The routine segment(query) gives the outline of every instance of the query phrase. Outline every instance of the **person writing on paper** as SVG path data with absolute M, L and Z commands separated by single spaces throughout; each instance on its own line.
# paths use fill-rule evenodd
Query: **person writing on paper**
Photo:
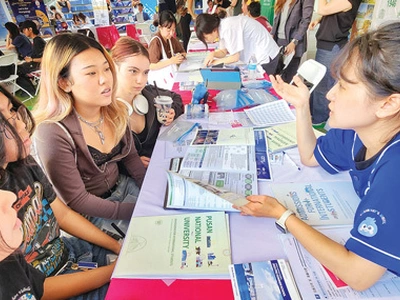
M 271 34 L 278 45 L 285 47 L 285 55 L 293 55 L 292 59 L 281 75 L 283 80 L 289 83 L 297 72 L 302 56 L 307 50 L 307 30 L 313 14 L 314 0 L 277 0 L 275 4 L 275 15 Z
M 312 127 L 309 103 L 309 92 L 299 77 L 295 76 L 294 81 L 297 86 L 287 84 L 279 77 L 270 77 L 274 88 L 280 96 L 295 106 L 296 111 L 298 147 L 303 165 L 320 166 L 332 174 L 342 171 L 349 171 L 353 182 L 354 189 L 361 199 L 354 218 L 354 223 L 349 240 L 343 245 L 333 241 L 305 223 L 272 197 L 252 195 L 247 198 L 250 203 L 239 208 L 242 214 L 276 218 L 281 227 L 287 230 L 297 238 L 302 245 L 326 267 L 355 290 L 364 290 L 373 285 L 388 270 L 400 276 L 400 248 L 396 236 L 400 227 L 398 192 L 398 180 L 400 173 L 400 54 L 398 50 L 400 46 L 400 22 L 396 22 L 373 31 L 355 39 L 343 49 L 333 67 L 337 82 L 327 95 L 329 102 L 330 114 L 329 124 L 331 128 L 326 135 L 316 139 Z
M 116 65 L 118 87 L 116 94 L 117 100 L 125 103 L 130 111 L 130 125 L 134 139 L 136 148 L 144 166 L 148 166 L 159 131 L 160 127 L 164 125 L 168 126 L 175 119 L 183 113 L 183 108 L 181 96 L 175 93 L 161 89 L 157 92 L 156 88 L 152 85 L 146 85 L 147 83 L 150 62 L 147 49 L 140 43 L 129 37 L 122 37 L 116 43 L 111 51 L 111 55 Z M 154 103 L 154 99 L 159 93 L 161 95 L 170 97 L 173 101 L 165 122 L 161 123 L 158 119 Z
M 206 66 L 214 65 L 222 63 L 229 64 L 240 61 L 247 64 L 252 56 L 254 55 L 257 61 L 257 64 L 261 65 L 268 74 L 274 74 L 278 63 L 278 56 L 279 48 L 268 32 L 259 22 L 246 16 L 238 16 L 221 19 L 217 14 L 201 14 L 197 17 L 195 28 L 197 37 L 207 46 L 207 43 L 213 43 L 219 39 L 219 48 L 215 51 L 209 53 L 204 62 Z
M 100 228 L 111 223 L 109 219 L 120 220 L 127 226 L 131 217 L 144 176 L 145 170 L 135 148 L 131 132 L 128 126 L 128 116 L 126 106 L 115 99 L 116 77 L 114 63 L 106 50 L 96 40 L 75 32 L 54 36 L 47 44 L 42 60 L 42 66 L 40 97 L 33 111 L 38 127 L 35 133 L 36 150 L 43 166 L 59 196 L 75 211 L 90 216 L 90 220 Z M 121 174 L 119 169 L 123 165 L 128 174 Z M 54 57 L 58 57 L 58 63 L 54 64 Z
M 176 20 L 173 13 L 168 10 L 161 12 L 159 16 L 158 31 L 155 36 L 151 39 L 149 47 L 150 66 L 150 70 L 157 70 L 171 65 L 175 65 L 179 64 L 184 60 L 186 56 L 186 52 L 180 42 L 174 37 L 176 26 Z
M 104 299 L 108 288 L 108 284 L 115 265 L 107 265 L 106 255 L 110 253 L 118 254 L 121 247 L 119 243 L 96 227 L 83 217 L 66 206 L 57 196 L 43 171 L 30 154 L 31 146 L 30 136 L 35 128 L 35 123 L 28 109 L 8 92 L 4 86 L 0 86 L 0 189 L 12 192 L 18 197 L 12 201 L 12 207 L 20 221 L 15 221 L 15 214 L 11 215 L 14 221 L 0 217 L 2 229 L 8 222 L 17 226 L 22 223 L 18 230 L 22 228 L 23 240 L 18 251 L 42 276 L 33 271 L 28 272 L 35 274 L 37 294 L 40 294 L 40 282 L 46 277 L 44 284 L 44 299 Z M 92 262 L 98 263 L 99 268 L 86 272 L 62 267 L 70 263 L 79 261 Z M 11 271 L 17 271 L 11 268 L 7 273 L 0 272 L 0 281 L 2 276 L 9 276 Z M 61 237 L 61 229 L 70 235 Z M 14 249 L 20 245 L 8 243 L 10 247 Z M 7 239 L 6 232 L 1 231 L 2 238 Z M 0 203 L 4 204 L 5 199 L 1 199 Z M 57 273 L 61 276 L 54 277 Z M 12 287 L 7 285 L 7 290 Z

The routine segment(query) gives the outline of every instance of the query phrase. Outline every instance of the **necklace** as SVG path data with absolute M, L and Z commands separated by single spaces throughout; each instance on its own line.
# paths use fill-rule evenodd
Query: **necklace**
M 105 141 L 105 138 L 103 133 L 100 129 L 99 126 L 102 125 L 104 120 L 103 115 L 100 116 L 99 120 L 98 120 L 95 122 L 90 122 L 86 120 L 76 112 L 78 119 L 90 127 L 94 129 L 94 130 L 98 135 L 100 139 L 102 145 L 104 145 Z

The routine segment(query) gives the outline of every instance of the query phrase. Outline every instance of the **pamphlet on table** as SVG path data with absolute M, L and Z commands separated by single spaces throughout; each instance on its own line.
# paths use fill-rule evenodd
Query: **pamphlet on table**
M 207 213 L 138 217 L 132 217 L 112 278 L 143 278 L 174 279 L 229 279 L 229 274 L 228 268 L 231 263 L 230 238 L 229 233 L 228 216 L 223 212 L 207 212 Z
M 197 52 L 190 52 L 186 54 L 186 59 L 180 64 L 178 68 L 178 72 L 189 72 L 193 71 L 198 70 L 203 67 L 204 67 L 204 61 L 209 53 L 210 52 L 204 51 L 201 51 Z
M 255 150 L 254 131 L 250 128 L 241 128 L 239 129 L 199 130 L 193 139 L 192 144 L 187 150 L 181 163 L 179 173 L 183 175 L 203 181 L 245 196 L 258 193 L 257 172 Z
M 217 187 L 219 179 L 217 177 L 213 185 L 212 185 L 200 180 L 195 179 L 188 177 L 169 171 L 167 172 L 168 180 L 168 187 L 164 206 L 165 208 L 198 210 L 221 211 L 225 211 L 240 212 L 232 208 L 232 205 L 242 206 L 248 203 L 245 196 Z M 225 178 L 221 178 L 223 182 Z
M 254 137 L 253 129 L 248 128 L 242 128 L 238 129 L 204 130 L 199 130 L 197 134 L 193 139 L 192 146 L 188 148 L 183 160 L 181 168 L 184 169 L 196 170 L 219 171 L 244 172 L 256 172 L 255 160 Z
M 272 177 L 270 163 L 270 159 L 266 132 L 261 130 L 254 130 L 255 144 L 255 150 L 257 169 L 257 179 L 259 180 L 268 181 L 272 180 Z
M 268 142 L 269 151 L 273 153 L 289 149 L 289 148 L 293 148 L 297 146 L 296 122 L 290 122 L 286 123 L 277 125 L 263 129 L 266 133 L 267 138 Z M 314 129 L 314 133 L 318 139 L 318 137 L 324 135 L 324 133 Z
M 299 300 L 301 299 L 288 262 L 282 259 L 268 261 L 234 264 L 230 266 L 230 271 L 232 284 L 235 300 Z
M 337 287 L 332 280 L 322 265 L 290 234 L 280 236 L 296 282 L 299 290 L 304 299 L 330 299 L 334 300 L 365 299 L 392 299 L 390 300 L 400 299 L 400 278 L 391 272 L 387 271 L 375 285 L 368 289 L 361 292 L 356 291 L 347 286 Z M 346 227 L 326 228 L 321 228 L 320 232 L 339 243 L 344 244 L 350 236 L 351 227 L 347 226 Z
M 333 181 L 331 182 L 319 182 L 297 183 L 275 183 L 271 185 L 273 196 L 286 207 L 296 213 L 296 216 L 308 224 L 314 226 L 341 225 L 352 225 L 355 212 L 359 204 L 360 199 L 355 192 L 351 181 Z

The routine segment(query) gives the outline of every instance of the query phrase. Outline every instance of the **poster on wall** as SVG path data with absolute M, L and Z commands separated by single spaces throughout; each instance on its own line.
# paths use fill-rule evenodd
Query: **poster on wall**
M 26 20 L 32 20 L 37 22 L 38 26 L 41 30 L 44 35 L 51 34 L 49 19 L 47 15 L 46 7 L 43 0 L 8 0 L 13 14 L 17 24 L 18 24 Z
M 376 0 L 376 3 L 373 15 L 371 27 L 373 28 L 377 28 L 380 24 L 391 21 L 400 19 L 400 0 Z
M 0 27 L 0 44 L 4 44 L 5 46 L 5 41 L 8 33 L 7 29 L 4 27 L 5 23 L 9 21 L 12 21 L 12 19 L 8 11 L 8 9 L 5 2 L 1 0 L 0 5 L 0 18 L 1 22 Z
M 95 25 L 110 25 L 109 14 L 107 6 L 106 0 L 92 0 L 92 4 L 94 17 L 94 21 Z
M 370 28 L 372 23 L 374 9 L 376 0 L 362 0 L 359 7 L 356 17 L 355 21 L 352 26 L 351 35 L 350 39 L 352 40 L 354 38 L 366 33 Z

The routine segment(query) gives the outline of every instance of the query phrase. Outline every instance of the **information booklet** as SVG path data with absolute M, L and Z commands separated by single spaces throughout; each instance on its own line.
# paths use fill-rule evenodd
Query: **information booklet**
M 234 296 L 235 300 L 298 300 L 302 299 L 299 293 L 288 262 L 282 259 L 274 260 L 261 262 L 257 262 L 238 264 L 234 264 L 230 266 L 230 272 Z
M 179 173 L 188 177 L 194 178 L 226 190 L 245 196 L 258 193 L 257 172 L 254 132 L 252 128 L 240 128 L 236 129 L 206 130 L 198 130 L 193 140 L 192 145 L 188 147 L 180 164 Z
M 297 145 L 296 122 L 291 122 L 283 124 L 277 125 L 263 129 L 266 133 L 268 144 L 269 150 L 273 153 L 296 147 Z M 317 138 L 325 134 L 317 130 L 313 129 L 315 134 Z
M 270 164 L 269 153 L 269 149 L 267 141 L 267 136 L 265 131 L 261 130 L 254 130 L 255 146 L 256 163 L 257 169 L 257 180 L 270 181 L 272 180 L 272 176 Z
M 229 279 L 229 266 L 231 262 L 230 240 L 228 220 L 228 216 L 223 212 L 210 212 L 206 213 L 156 216 L 144 217 L 132 217 L 112 278 L 146 278 L 169 279 Z
M 286 207 L 296 213 L 296 216 L 308 224 L 314 226 L 339 225 L 349 225 L 353 224 L 353 219 L 360 200 L 353 188 L 352 182 L 348 181 L 335 181 L 331 182 L 293 183 L 282 183 L 271 184 L 273 196 Z
M 377 299 L 396 300 L 400 299 L 400 277 L 388 271 L 387 270 L 377 283 L 368 289 L 361 292 L 355 290 L 348 286 L 342 284 L 338 286 L 336 280 L 332 280 L 332 275 L 328 273 L 320 263 L 290 234 L 282 234 L 280 236 L 295 279 L 300 293 L 304 299 L 314 300 L 327 299 L 338 300 L 361 299 Z M 350 236 L 351 227 L 347 226 L 346 227 L 326 228 L 319 228 L 320 232 L 339 243 L 344 244 Z
M 168 185 L 164 206 L 165 208 L 184 209 L 218 211 L 225 211 L 240 212 L 232 208 L 232 205 L 242 206 L 248 203 L 248 202 L 244 196 L 219 188 L 215 185 L 211 185 L 199 180 L 191 178 L 170 171 L 167 173 L 168 179 Z

